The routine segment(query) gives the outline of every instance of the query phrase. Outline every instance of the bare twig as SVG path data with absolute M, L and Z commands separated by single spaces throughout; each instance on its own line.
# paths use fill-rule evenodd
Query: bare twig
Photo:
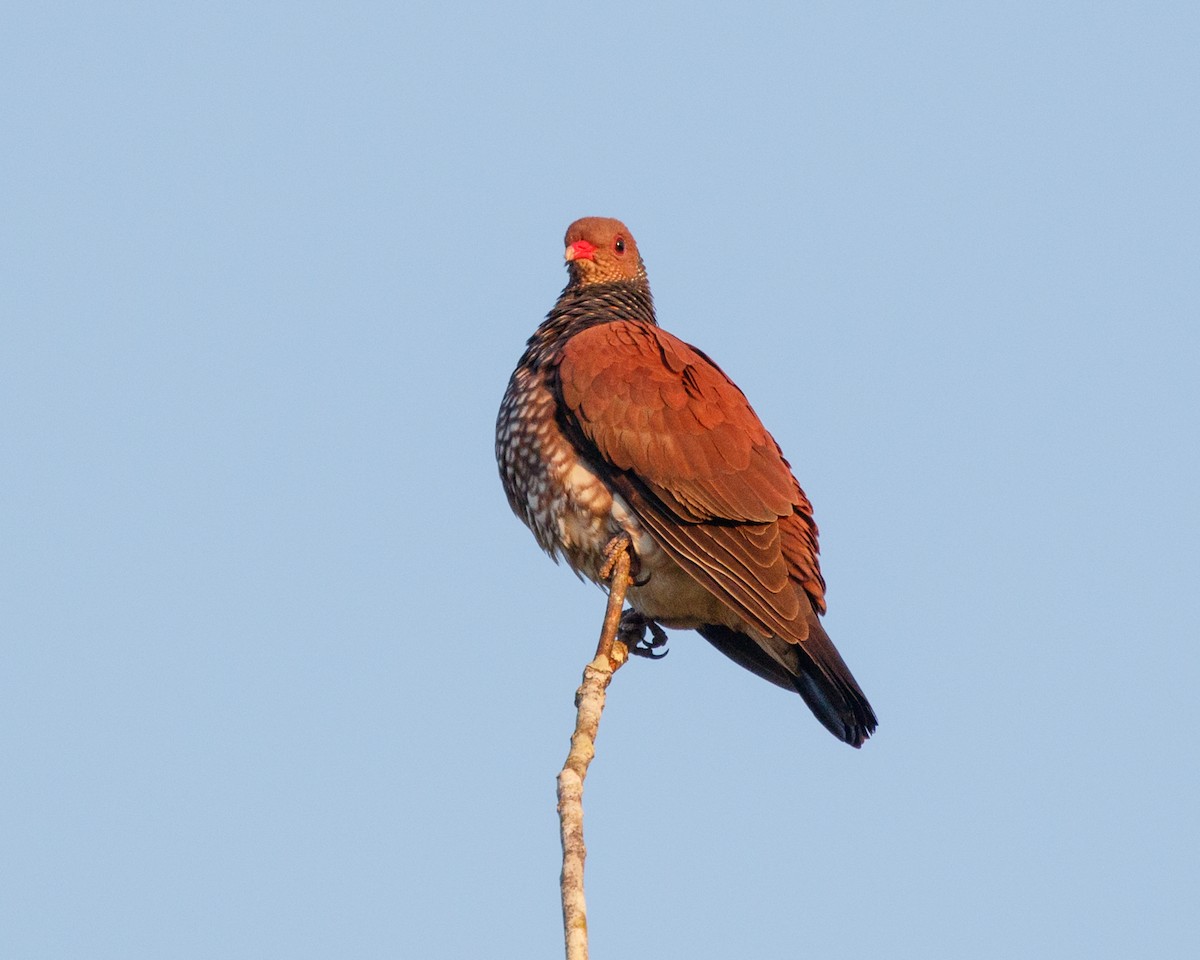
M 595 657 L 584 670 L 583 681 L 576 694 L 577 720 L 568 757 L 558 777 L 558 807 L 563 854 L 561 890 L 567 960 L 588 960 L 587 924 L 583 874 L 586 851 L 583 836 L 582 785 L 594 753 L 594 743 L 605 701 L 606 690 L 616 670 L 627 660 L 626 644 L 616 639 L 626 592 L 630 583 L 629 538 L 623 535 L 611 541 L 606 551 L 608 559 L 600 575 L 610 583 L 607 609 Z

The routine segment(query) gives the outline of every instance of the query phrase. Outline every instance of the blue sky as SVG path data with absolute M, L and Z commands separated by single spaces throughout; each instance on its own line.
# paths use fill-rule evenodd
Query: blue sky
M 593 956 L 1119 957 L 1184 955 L 1198 941 L 1196 823 L 1200 792 L 1192 703 L 1200 676 L 1198 433 L 1200 342 L 1200 15 L 1193 4 L 1070 3 L 717 5 L 12 4 L 0 18 L 2 417 L 0 756 L 4 771 L 0 955 L 14 958 L 559 956 L 554 781 L 573 721 L 572 696 L 600 625 L 602 594 L 548 562 L 507 508 L 492 459 L 494 412 L 522 345 L 563 286 L 561 232 L 583 214 L 621 217 L 639 239 L 664 327 L 709 352 L 746 391 L 814 500 L 829 591 L 827 626 L 876 708 L 881 728 L 861 752 L 835 742 L 801 705 L 679 631 L 664 663 L 635 662 L 616 677 L 587 788 L 588 890 Z

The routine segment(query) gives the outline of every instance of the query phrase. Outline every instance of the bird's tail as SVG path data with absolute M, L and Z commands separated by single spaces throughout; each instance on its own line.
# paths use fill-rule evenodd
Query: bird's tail
M 747 635 L 719 625 L 706 625 L 697 631 L 719 650 L 750 671 L 782 687 L 797 691 L 820 722 L 837 738 L 857 748 L 873 733 L 878 724 L 872 708 L 814 612 L 810 612 L 808 637 L 799 643 L 782 638 L 772 638 L 760 643 Z

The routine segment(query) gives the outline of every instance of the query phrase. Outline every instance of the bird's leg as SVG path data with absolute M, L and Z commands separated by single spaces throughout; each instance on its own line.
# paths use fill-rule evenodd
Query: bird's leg
M 615 639 L 623 643 L 630 654 L 656 660 L 665 656 L 668 651 L 657 652 L 667 644 L 668 638 L 661 626 L 651 619 L 632 609 L 624 609 L 621 613 Z M 623 532 L 609 540 L 604 549 L 605 559 L 598 572 L 600 582 L 612 581 L 616 574 L 617 561 L 624 552 L 630 563 L 628 587 L 645 585 L 636 580 L 636 556 L 633 552 L 631 540 L 628 534 Z M 652 638 L 648 642 L 644 636 L 648 627 Z
M 625 644 L 630 654 L 655 660 L 665 657 L 668 651 L 657 652 L 667 644 L 668 638 L 661 626 L 653 620 L 632 609 L 624 609 L 621 614 L 616 638 Z M 604 549 L 604 561 L 597 573 L 601 582 L 610 581 L 614 575 L 617 559 L 625 551 L 630 559 L 630 586 L 642 586 L 649 580 L 638 582 L 636 556 L 633 551 L 631 537 L 623 532 L 609 540 Z M 648 627 L 652 638 L 648 642 L 644 636 Z
M 667 634 L 657 622 L 632 609 L 626 609 L 622 614 L 617 636 L 626 644 L 629 654 L 655 660 L 662 659 L 670 651 L 663 649 L 668 641 Z M 648 627 L 652 638 L 646 641 L 645 634 Z
M 627 552 L 630 564 L 630 586 L 641 587 L 648 581 L 639 581 L 638 577 L 640 566 L 629 535 L 625 532 L 621 532 L 608 541 L 603 550 L 604 561 L 598 570 L 598 581 L 602 583 L 609 582 L 613 576 L 617 557 L 623 551 Z

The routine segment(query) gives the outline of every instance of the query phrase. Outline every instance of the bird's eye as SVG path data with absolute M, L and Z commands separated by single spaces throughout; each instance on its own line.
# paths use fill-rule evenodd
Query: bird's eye
M 615 240 L 614 247 L 617 254 L 623 254 L 625 250 L 625 242 L 623 238 L 619 237 Z

